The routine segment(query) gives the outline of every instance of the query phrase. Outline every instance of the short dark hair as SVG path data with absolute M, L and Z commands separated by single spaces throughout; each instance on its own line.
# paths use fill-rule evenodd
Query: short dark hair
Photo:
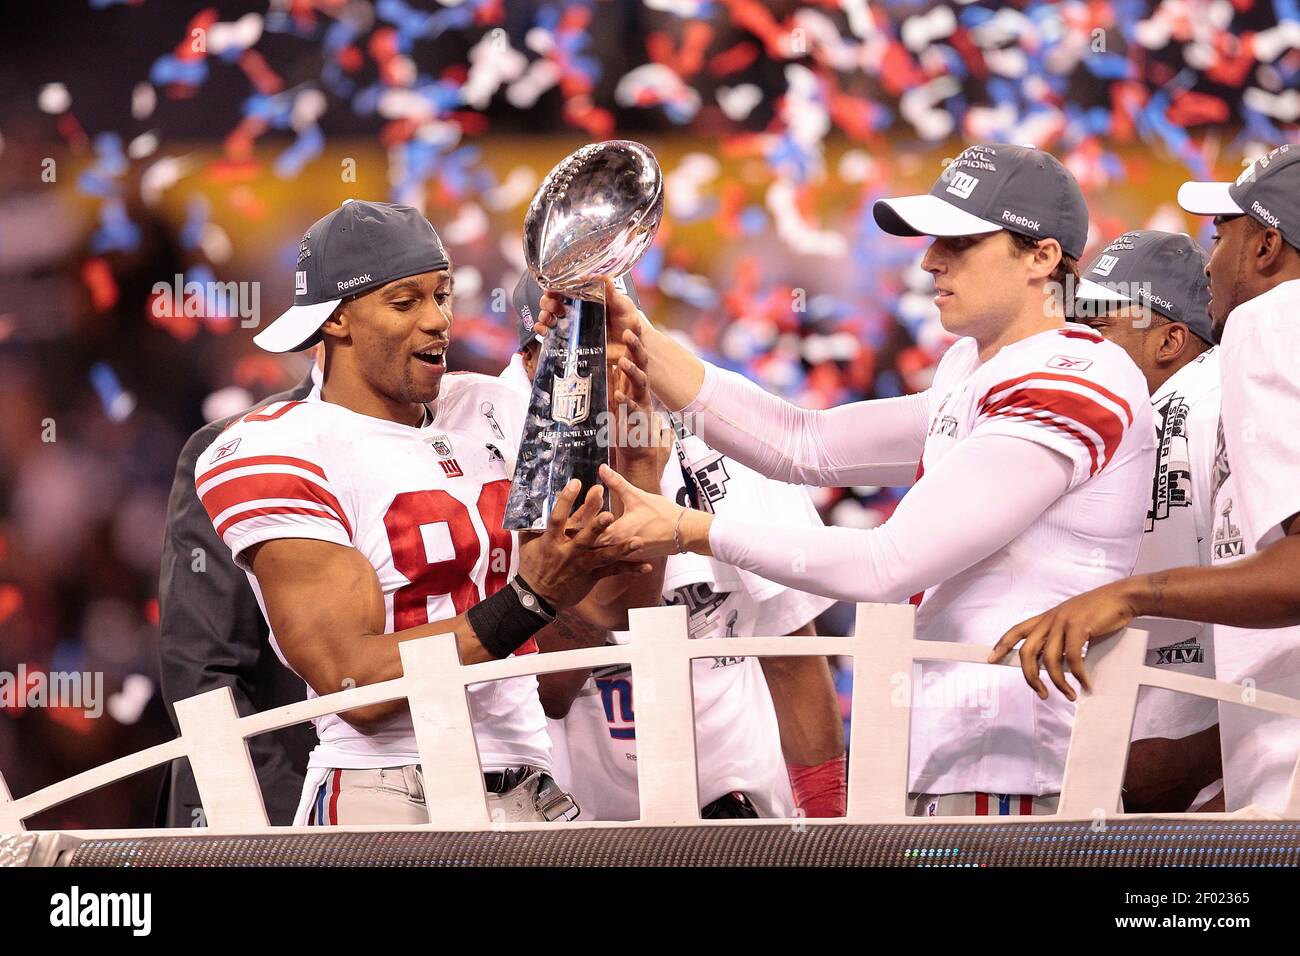
M 1075 292 L 1081 276 L 1078 260 L 1062 251 L 1061 258 L 1047 280 L 1061 290 L 1064 300 L 1061 304 L 1067 318 L 1074 318 Z M 1032 251 L 1038 246 L 1041 240 L 1008 230 L 1007 234 L 1010 238 L 1014 253 L 1018 255 Z
M 1080 280 L 1080 273 L 1078 260 L 1062 251 L 1061 258 L 1048 280 L 1065 284 L 1068 276 L 1073 278 L 1076 283 Z M 1014 232 L 1007 231 L 1017 254 L 1027 253 L 1035 249 L 1042 240 Z

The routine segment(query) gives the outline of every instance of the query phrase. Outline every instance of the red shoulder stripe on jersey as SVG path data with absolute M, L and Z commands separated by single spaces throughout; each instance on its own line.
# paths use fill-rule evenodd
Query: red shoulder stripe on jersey
M 1102 439 L 1104 450 L 1104 458 L 1099 467 L 1094 463 L 1094 472 L 1109 463 L 1118 449 L 1124 434 L 1125 425 L 1114 411 L 1089 397 L 1077 393 L 1054 389 L 1023 388 L 1013 390 L 987 406 L 987 414 L 995 414 L 1004 410 L 1027 411 L 1042 411 L 1087 427 Z M 1090 449 L 1096 443 L 1088 441 Z
M 1025 411 L 1010 409 L 993 413 L 988 417 L 1001 417 L 1022 418 L 1040 425 L 1058 430 L 1077 440 L 1088 452 L 1090 457 L 1090 477 L 1099 470 L 1097 451 L 1095 443 L 1078 430 L 1056 418 L 1042 418 L 1040 413 L 1032 411 Z
M 319 503 L 327 507 L 352 537 L 352 530 L 343 508 L 332 492 L 314 481 L 296 475 L 263 473 L 234 477 L 213 487 L 201 496 L 201 500 L 211 519 L 215 520 L 222 513 L 239 504 L 266 499 L 302 499 Z
M 223 537 L 226 531 L 234 524 L 257 517 L 280 514 L 299 514 L 325 518 L 336 521 L 337 517 L 326 510 L 285 506 L 274 506 L 265 508 L 245 510 L 232 516 L 216 528 L 219 537 Z
M 294 408 L 304 404 L 303 400 L 287 401 L 283 406 L 274 412 L 270 413 L 264 413 L 260 411 L 251 412 L 241 420 L 248 422 L 263 422 L 277 419 L 285 414 Z
M 269 455 L 265 456 L 252 456 L 225 462 L 198 476 L 195 481 L 196 487 L 210 479 L 231 470 L 258 465 L 284 465 L 300 468 L 316 474 L 323 479 L 327 479 L 326 473 L 320 466 L 306 460 L 294 457 Z
M 1099 345 L 1104 339 L 1100 334 L 1081 330 L 1071 329 L 1061 329 L 1059 334 L 1068 338 L 1086 340 Z
M 1038 371 L 998 383 L 990 388 L 980 400 L 979 405 L 982 412 L 991 395 L 1030 380 L 1047 380 L 1068 382 L 1090 388 L 1121 407 L 1125 412 L 1129 424 L 1133 424 L 1134 418 L 1131 406 L 1121 397 L 1095 382 L 1078 376 L 1046 371 Z
M 986 407 L 986 415 L 997 415 L 1004 412 L 1045 412 L 1059 419 L 1064 419 L 1088 427 L 1101 438 L 1104 446 L 1104 459 L 1099 467 L 1105 467 L 1118 449 L 1124 435 L 1124 424 L 1115 412 L 1091 398 L 1072 392 L 1054 389 L 1022 388 L 1011 391 Z M 1095 447 L 1095 442 L 1090 440 L 1086 442 L 1091 452 Z M 1093 471 L 1098 470 L 1094 454 Z

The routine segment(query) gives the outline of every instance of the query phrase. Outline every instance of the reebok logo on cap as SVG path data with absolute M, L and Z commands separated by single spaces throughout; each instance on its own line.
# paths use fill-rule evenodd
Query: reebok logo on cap
M 1041 226 L 1039 221 L 1004 210 L 1001 217 L 1003 221 L 1024 228 L 1039 231 Z
M 339 291 L 343 291 L 372 281 L 372 276 L 369 272 L 364 274 L 344 281 L 338 281 L 337 286 Z
M 1251 209 L 1258 217 L 1262 219 L 1269 225 L 1275 228 L 1279 225 L 1280 219 L 1266 209 L 1256 200 L 1252 202 Z

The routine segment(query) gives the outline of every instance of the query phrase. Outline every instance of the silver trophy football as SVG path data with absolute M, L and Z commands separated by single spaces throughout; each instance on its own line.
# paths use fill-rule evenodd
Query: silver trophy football
M 581 479 L 584 491 L 598 480 L 598 465 L 608 462 L 608 428 L 601 428 L 607 408 L 606 323 L 602 277 L 619 278 L 630 270 L 652 242 L 663 213 L 662 174 L 652 151 L 637 142 L 615 140 L 583 146 L 556 166 L 542 182 L 527 211 L 524 228 L 524 251 L 528 268 L 542 289 L 562 292 L 570 301 L 566 316 L 544 338 L 503 525 L 510 530 L 543 529 L 557 495 L 573 477 Z

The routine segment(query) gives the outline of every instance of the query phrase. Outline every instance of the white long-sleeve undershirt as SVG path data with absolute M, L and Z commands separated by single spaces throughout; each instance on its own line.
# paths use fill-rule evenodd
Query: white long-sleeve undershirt
M 870 530 L 835 527 L 814 528 L 739 520 L 719 515 L 714 518 L 708 538 L 714 558 L 793 588 L 849 602 L 895 602 L 904 600 L 963 571 L 1007 545 L 1069 489 L 1073 466 L 1063 455 L 1035 442 L 1003 434 L 973 435 L 952 449 L 914 485 L 885 524 Z
M 682 411 L 690 428 L 709 446 L 767 476 L 790 483 L 834 487 L 858 485 L 903 486 L 912 484 L 924 445 L 929 419 L 928 399 L 925 394 L 852 403 L 827 410 L 803 409 L 771 394 L 739 374 L 705 363 L 705 377 L 697 398 Z

